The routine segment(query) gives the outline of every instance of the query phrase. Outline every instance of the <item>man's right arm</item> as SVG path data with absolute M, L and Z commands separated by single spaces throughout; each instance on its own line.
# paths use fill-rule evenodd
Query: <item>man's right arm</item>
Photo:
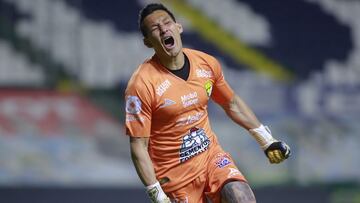
M 131 157 L 134 165 L 136 169 L 138 175 L 142 182 L 145 186 L 151 185 L 157 182 L 152 162 L 148 153 L 148 146 L 149 138 L 135 137 L 130 137 L 130 143 Z
M 130 137 L 130 147 L 132 160 L 135 167 L 138 175 L 142 182 L 146 187 L 149 197 L 153 203 L 170 203 L 170 199 L 165 194 L 156 178 L 156 177 L 152 162 L 148 152 L 148 146 L 149 138 L 137 137 Z

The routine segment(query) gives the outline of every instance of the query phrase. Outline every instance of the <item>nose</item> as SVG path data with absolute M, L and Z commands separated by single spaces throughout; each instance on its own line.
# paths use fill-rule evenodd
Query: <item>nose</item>
M 159 26 L 161 34 L 163 34 L 167 32 L 167 27 L 164 25 L 160 25 L 160 28 Z

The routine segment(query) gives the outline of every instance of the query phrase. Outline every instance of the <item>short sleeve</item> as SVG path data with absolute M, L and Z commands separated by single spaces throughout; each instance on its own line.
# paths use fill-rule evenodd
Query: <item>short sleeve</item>
M 213 89 L 211 98 L 217 103 L 221 105 L 229 103 L 232 99 L 234 95 L 234 92 L 227 82 L 224 77 L 220 63 L 214 58 L 213 58 L 211 66 L 213 69 L 215 80 L 213 85 Z
M 125 92 L 125 110 L 126 116 L 125 121 L 126 135 L 134 137 L 150 137 L 151 123 L 152 114 L 151 105 L 151 96 L 149 92 L 144 83 L 140 82 L 129 82 L 128 86 Z

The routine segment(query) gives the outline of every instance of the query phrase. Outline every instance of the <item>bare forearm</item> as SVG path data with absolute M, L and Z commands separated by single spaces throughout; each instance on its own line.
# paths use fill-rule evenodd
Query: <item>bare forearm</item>
M 130 140 L 131 156 L 135 167 L 139 177 L 143 183 L 146 187 L 146 190 L 152 202 L 161 203 L 170 203 L 170 200 L 161 187 L 160 183 L 157 181 L 155 173 L 151 159 L 148 152 L 148 146 L 149 138 L 141 138 L 131 137 Z
M 257 118 L 253 112 L 246 104 L 241 98 L 236 95 L 235 94 L 232 100 L 232 101 L 225 105 L 223 107 L 228 116 L 235 122 L 243 127 L 248 130 L 251 129 L 256 128 L 260 126 L 260 123 Z
M 156 178 L 152 162 L 148 153 L 147 148 L 141 146 L 142 144 L 132 142 L 131 145 L 131 155 L 133 163 L 136 169 L 138 175 L 144 185 L 147 186 L 153 184 L 157 181 Z

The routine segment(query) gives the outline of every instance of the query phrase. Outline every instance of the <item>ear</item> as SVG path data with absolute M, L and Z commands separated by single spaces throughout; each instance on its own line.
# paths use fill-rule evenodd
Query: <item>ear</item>
M 144 37 L 146 38 L 143 38 L 143 41 L 144 45 L 148 47 L 148 48 L 152 48 L 153 47 L 151 43 L 148 39 L 149 38 Z
M 183 28 L 181 24 L 180 23 L 176 23 L 176 25 L 178 28 L 180 35 L 183 31 Z

